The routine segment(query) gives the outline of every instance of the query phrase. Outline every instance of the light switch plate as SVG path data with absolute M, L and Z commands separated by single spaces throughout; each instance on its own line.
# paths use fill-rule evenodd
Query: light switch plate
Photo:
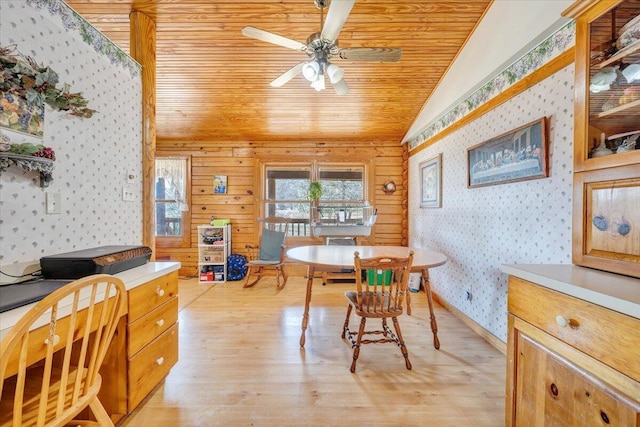
M 135 195 L 133 189 L 129 187 L 125 186 L 126 187 L 123 187 L 122 197 L 123 201 L 127 201 L 130 202 L 135 200 Z
M 46 214 L 61 214 L 61 192 L 46 192 Z

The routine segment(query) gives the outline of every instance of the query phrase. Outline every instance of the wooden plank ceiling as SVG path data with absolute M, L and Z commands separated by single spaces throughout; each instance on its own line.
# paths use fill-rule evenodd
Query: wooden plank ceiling
M 400 141 L 492 0 L 357 0 L 338 38 L 339 47 L 399 47 L 404 51 L 398 63 L 365 62 L 336 59 L 331 60 L 345 70 L 344 79 L 351 89 L 345 97 L 336 95 L 332 87 L 317 93 L 300 74 L 281 88 L 271 88 L 269 83 L 297 63 L 306 59 L 306 54 L 242 36 L 241 29 L 248 25 L 305 43 L 309 35 L 321 30 L 320 11 L 311 0 L 67 0 L 68 4 L 122 48 L 129 53 L 129 12 L 136 10 L 148 15 L 157 25 L 157 143 L 183 143 L 203 141 L 272 142 L 350 142 L 356 144 Z

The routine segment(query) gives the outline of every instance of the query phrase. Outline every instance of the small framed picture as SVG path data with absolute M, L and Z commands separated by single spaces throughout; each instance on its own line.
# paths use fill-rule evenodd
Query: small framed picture
M 442 152 L 436 156 L 420 163 L 419 167 L 420 179 L 420 208 L 438 208 L 442 206 L 441 196 L 442 190 Z
M 213 183 L 213 193 L 216 194 L 225 194 L 227 191 L 227 176 L 214 176 Z

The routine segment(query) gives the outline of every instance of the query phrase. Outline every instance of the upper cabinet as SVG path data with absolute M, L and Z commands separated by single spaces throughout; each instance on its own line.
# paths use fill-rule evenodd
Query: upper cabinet
M 569 9 L 566 13 L 578 13 L 569 17 L 576 18 L 575 125 L 575 171 L 585 171 L 640 162 L 640 132 L 640 1 L 635 0 L 617 1 L 605 0 L 597 2 L 578 1 L 583 7 L 585 3 L 593 4 L 589 9 Z
M 574 172 L 573 257 L 574 264 L 640 277 L 640 0 L 581 0 L 565 11 L 564 15 L 576 20 Z

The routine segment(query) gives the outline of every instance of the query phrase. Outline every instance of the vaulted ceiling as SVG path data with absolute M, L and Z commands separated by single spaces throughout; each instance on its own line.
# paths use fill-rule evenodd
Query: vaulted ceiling
M 330 86 L 317 93 L 300 74 L 281 87 L 272 87 L 268 84 L 296 64 L 309 58 L 305 53 L 243 36 L 242 28 L 251 26 L 304 43 L 310 35 L 321 30 L 321 12 L 311 0 L 68 0 L 66 2 L 125 51 L 129 52 L 130 39 L 129 14 L 134 10 L 144 13 L 156 23 L 157 54 L 157 140 L 163 143 L 185 143 L 203 141 L 221 141 L 290 143 L 295 141 L 371 143 L 378 141 L 400 142 L 422 107 L 490 4 L 492 0 L 357 0 L 338 36 L 339 48 L 356 47 L 402 48 L 402 56 L 399 62 L 366 62 L 335 58 L 330 61 L 344 69 L 344 79 L 350 89 L 348 95 L 338 96 Z

